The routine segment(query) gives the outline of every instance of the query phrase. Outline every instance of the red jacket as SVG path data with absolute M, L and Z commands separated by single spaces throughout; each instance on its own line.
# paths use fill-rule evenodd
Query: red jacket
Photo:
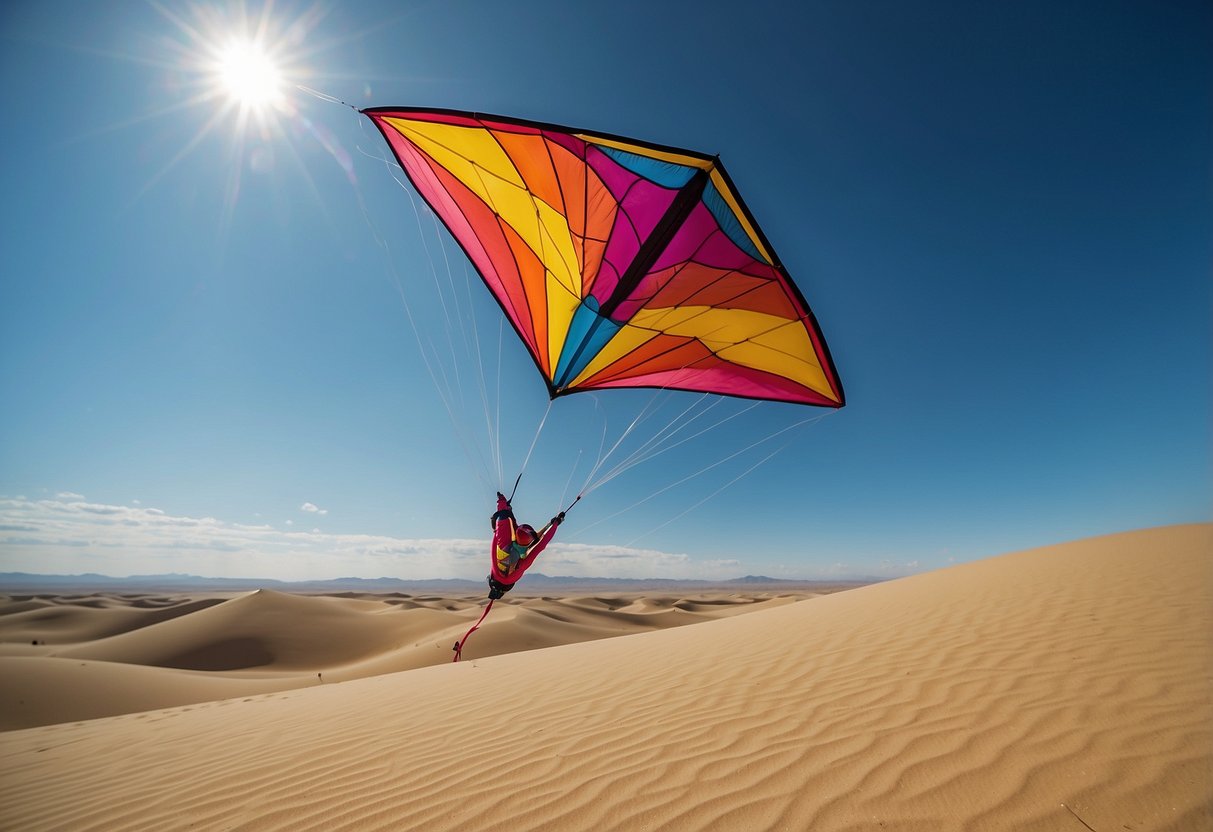
M 518 581 L 551 540 L 556 532 L 558 524 L 551 522 L 538 532 L 535 541 L 526 547 L 517 542 L 517 524 L 508 501 L 503 497 L 498 497 L 497 512 L 493 515 L 494 525 L 494 533 L 492 543 L 492 577 L 501 584 L 512 585 Z

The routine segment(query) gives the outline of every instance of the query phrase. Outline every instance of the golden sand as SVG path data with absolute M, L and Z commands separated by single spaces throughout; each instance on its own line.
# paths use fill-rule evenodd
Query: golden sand
M 1039 549 L 704 622 L 432 666 L 397 672 L 374 663 L 400 649 L 388 626 L 355 623 L 399 613 L 332 600 L 329 625 L 359 637 L 358 654 L 322 639 L 324 628 L 295 615 L 317 599 L 266 595 L 232 599 L 260 605 L 258 639 L 273 635 L 271 673 L 289 675 L 317 660 L 289 634 L 295 630 L 319 652 L 388 674 L 274 692 L 0 734 L 0 829 L 25 829 L 828 830 L 1201 830 L 1213 827 L 1213 525 L 1192 525 L 1141 531 Z M 199 635 L 184 631 L 135 641 L 139 629 L 117 634 L 129 660 L 198 658 Z M 507 606 L 516 617 L 473 638 L 543 641 L 553 623 L 551 601 Z M 33 675 L 46 656 L 7 656 L 2 678 Z M 156 627 L 210 613 L 223 633 L 231 607 L 226 602 L 167 619 Z M 53 684 L 88 699 L 94 689 L 65 671 Z M 83 675 L 114 659 L 83 651 L 72 658 Z M 667 615 L 667 607 L 634 600 L 636 615 Z M 603 602 L 560 600 L 558 612 Z M 209 678 L 196 669 L 172 671 L 187 681 Z M 104 638 L 71 649 L 94 651 Z

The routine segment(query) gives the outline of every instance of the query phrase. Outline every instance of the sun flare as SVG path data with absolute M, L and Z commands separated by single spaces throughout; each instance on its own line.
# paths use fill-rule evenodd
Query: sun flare
M 287 14 L 271 0 L 201 1 L 188 3 L 151 1 L 151 5 L 163 19 L 166 36 L 152 37 L 156 47 L 140 60 L 160 70 L 161 105 L 148 116 L 172 116 L 184 129 L 175 136 L 174 150 L 141 190 L 147 191 L 185 161 L 207 141 L 219 140 L 227 151 L 216 174 L 216 186 L 225 189 L 225 206 L 219 221 L 226 231 L 231 225 L 233 213 L 250 175 L 265 177 L 276 173 L 279 159 L 297 158 L 299 147 L 317 142 L 325 149 L 336 146 L 323 133 L 323 125 L 315 125 L 302 115 L 311 102 L 302 97 L 309 89 L 301 84 L 318 76 L 312 60 L 333 47 L 334 42 L 313 39 L 331 6 L 307 0 Z M 305 180 L 311 175 L 302 169 Z M 348 162 L 338 159 L 348 170 Z
M 239 42 L 229 45 L 219 58 L 218 69 L 220 84 L 229 97 L 237 103 L 246 108 L 257 110 L 276 104 L 282 97 L 282 76 L 277 66 L 266 52 L 253 43 Z

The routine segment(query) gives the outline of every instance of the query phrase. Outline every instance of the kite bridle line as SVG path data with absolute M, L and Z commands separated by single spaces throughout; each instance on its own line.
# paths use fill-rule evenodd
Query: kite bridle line
M 624 544 L 630 547 L 640 540 L 674 522 L 713 498 L 745 477 L 789 446 L 795 438 L 794 434 L 761 459 L 715 490 L 678 514 L 671 517 L 656 527 Z M 804 425 L 815 424 L 835 412 L 830 410 L 802 420 L 784 428 L 735 453 L 731 456 L 695 473 L 691 477 L 697 476 L 701 473 L 774 438 L 785 432 L 791 431 Z
M 443 311 L 441 316 L 431 316 L 442 320 L 445 341 L 454 356 L 452 333 L 455 319 L 466 322 L 470 337 L 463 340 L 468 357 L 476 363 L 477 390 L 481 399 L 489 455 L 495 464 L 497 483 L 503 480 L 500 433 L 501 429 L 501 371 L 503 324 L 499 325 L 496 403 L 492 405 L 485 377 L 485 361 L 482 347 L 478 319 L 472 308 L 470 281 L 465 281 L 465 298 L 461 298 L 455 286 L 454 271 L 442 242 L 437 216 L 431 210 L 427 210 L 434 227 L 433 232 L 444 255 L 441 269 L 432 250 L 421 216 L 422 211 L 406 184 L 393 177 L 408 197 L 414 212 L 418 230 Z M 480 472 L 488 473 L 492 468 L 476 440 L 457 414 L 456 402 L 460 378 L 455 358 L 450 373 L 431 341 L 428 349 L 423 339 L 418 318 L 413 312 L 400 279 L 392 268 L 397 291 L 411 325 L 428 372 L 466 455 L 475 465 L 479 478 L 487 483 L 489 479 Z M 539 421 L 509 497 L 512 501 L 542 435 L 554 402 L 550 399 Z M 386 251 L 388 246 L 375 231 Z M 455 306 L 454 314 L 448 306 L 448 301 Z M 380 159 L 387 165 L 391 161 Z
M 507 502 L 511 503 L 517 490 L 520 481 L 523 475 L 523 472 L 520 472 L 517 477 L 512 489 L 508 497 L 507 498 Z
M 461 429 L 460 423 L 453 411 L 452 402 L 439 379 L 439 369 L 445 374 L 445 368 L 435 368 L 437 357 L 432 357 L 427 349 L 411 307 L 401 279 L 392 257 L 392 252 L 386 237 L 380 231 L 371 217 L 360 190 L 355 187 L 355 193 L 364 219 L 375 243 L 384 253 L 392 283 L 416 338 L 419 351 L 429 376 L 455 429 L 456 436 L 479 479 L 487 484 L 490 479 L 487 465 L 484 460 L 479 460 L 484 472 L 476 466 L 476 455 L 465 431 Z M 431 268 L 436 272 L 436 261 L 429 249 L 427 239 L 421 226 L 420 216 L 415 202 L 405 185 L 390 171 L 394 160 L 370 154 L 360 148 L 360 152 L 388 168 L 389 175 L 408 195 L 416 216 L 422 244 L 425 248 Z M 300 90 L 317 98 L 348 107 L 357 114 L 359 123 L 366 124 L 360 110 L 344 101 L 298 84 Z
M 782 428 L 674 482 L 660 488 L 630 505 L 580 528 L 579 533 L 626 513 L 665 492 L 692 480 L 709 471 L 783 434 L 806 425 L 813 425 L 830 415 L 834 411 L 825 411 Z M 678 519 L 714 497 L 768 461 L 794 441 L 794 435 L 773 451 L 722 486 L 678 514 L 626 544 L 629 546 Z
M 460 376 L 455 359 L 444 362 L 434 340 L 423 335 L 419 316 L 414 313 L 402 280 L 392 260 L 390 247 L 363 206 L 364 218 L 376 241 L 386 254 L 393 284 L 414 334 L 421 357 L 458 440 L 477 477 L 487 485 L 494 480 L 500 484 L 503 477 L 500 440 L 500 379 L 501 333 L 499 333 L 497 401 L 495 418 L 485 378 L 485 365 L 479 329 L 475 324 L 476 316 L 463 308 L 471 303 L 470 281 L 465 281 L 466 301 L 461 300 L 450 261 L 438 230 L 438 217 L 426 207 L 435 229 L 434 236 L 442 250 L 445 275 L 444 281 L 418 206 L 411 189 L 391 169 L 396 162 L 388 157 L 366 155 L 389 168 L 389 173 L 408 198 L 416 220 L 418 234 L 443 311 L 440 317 L 443 322 L 445 342 L 451 346 L 453 324 L 448 302 L 454 305 L 456 318 L 472 321 L 470 340 L 467 336 L 463 339 L 465 350 L 477 366 L 477 387 L 483 409 L 488 456 L 470 428 L 457 413 L 456 400 L 462 400 L 462 388 L 456 391 Z M 300 88 L 319 98 L 349 107 L 361 116 L 363 112 L 345 102 L 311 89 Z
M 425 365 L 466 455 L 482 481 L 489 482 L 493 468 L 483 451 L 456 414 L 455 401 L 463 397 L 458 362 L 452 361 L 449 371 L 431 340 L 428 350 L 400 279 L 392 265 L 392 274 L 396 289 L 414 332 Z M 500 377 L 501 333 L 498 344 L 498 380 L 495 425 L 485 378 L 485 369 L 479 329 L 473 324 L 469 342 L 465 334 L 464 345 L 469 354 L 474 354 L 478 371 L 478 389 L 483 407 L 488 446 L 488 456 L 495 465 L 497 483 L 503 479 L 500 438 Z M 450 298 L 442 288 L 437 261 L 431 250 L 423 228 L 419 209 L 409 188 L 392 173 L 393 178 L 408 195 L 418 224 L 418 229 L 434 280 L 442 310 L 447 345 L 453 352 L 452 333 L 454 329 L 448 300 L 455 305 L 457 317 L 475 322 L 475 315 L 464 314 L 449 258 L 439 236 Z M 359 122 L 363 123 L 364 110 L 339 98 L 301 84 L 295 84 L 298 90 L 321 100 L 347 107 L 359 116 Z M 363 212 L 375 238 L 387 253 L 388 247 L 385 239 L 372 222 L 364 205 Z M 465 281 L 466 304 L 471 306 L 470 283 Z M 533 450 L 546 417 L 545 413 L 531 446 Z M 393 161 L 385 157 L 371 157 L 390 167 Z M 431 219 L 437 228 L 438 217 L 430 210 Z
M 371 219 L 360 192 L 357 193 L 364 218 L 375 240 L 387 256 L 393 282 L 415 336 L 426 369 L 451 422 L 457 438 L 479 479 L 487 484 L 492 478 L 490 466 L 478 442 L 468 435 L 466 427 L 456 415 L 454 405 L 455 393 L 447 368 L 442 362 L 432 340 L 428 349 L 396 268 L 386 239 Z M 437 287 L 446 325 L 446 341 L 451 345 L 451 325 L 446 295 L 438 278 L 438 266 L 423 228 L 419 211 L 410 189 L 390 170 L 395 161 L 384 156 L 374 156 L 359 148 L 360 152 L 385 165 L 393 179 L 408 196 L 417 220 L 419 235 Z M 475 352 L 479 374 L 479 385 L 489 441 L 489 454 L 496 460 L 497 482 L 501 480 L 500 444 L 496 441 L 500 430 L 494 430 L 484 378 L 484 367 L 478 329 L 473 331 L 474 344 L 465 344 L 469 352 Z M 365 124 L 363 110 L 339 98 L 301 84 L 295 84 L 298 90 L 321 100 L 347 107 L 357 115 L 360 124 Z M 443 254 L 452 301 L 460 314 L 460 304 L 450 263 L 443 246 Z M 452 366 L 455 383 L 459 384 L 458 366 Z M 431 218 L 437 225 L 437 217 L 431 212 Z M 468 292 L 470 304 L 470 284 Z
M 509 500 L 512 501 L 515 492 L 522 477 L 526 470 L 536 445 L 545 425 L 552 408 L 553 400 L 549 399 L 547 407 L 540 421 L 519 473 L 510 494 Z
M 356 113 L 361 114 L 362 112 L 359 108 L 340 99 L 310 87 L 300 84 L 294 86 L 299 90 L 303 92 L 325 101 L 342 105 L 351 109 Z

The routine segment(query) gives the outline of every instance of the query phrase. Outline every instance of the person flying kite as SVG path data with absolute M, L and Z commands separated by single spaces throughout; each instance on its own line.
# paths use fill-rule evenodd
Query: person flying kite
M 479 619 L 454 646 L 454 662 L 460 661 L 463 649 L 468 639 L 481 625 L 497 600 L 502 598 L 522 577 L 555 535 L 556 530 L 565 518 L 565 511 L 558 512 L 543 529 L 537 532 L 530 524 L 517 524 L 510 502 L 501 492 L 497 492 L 497 509 L 490 519 L 493 529 L 493 536 L 491 544 L 491 571 L 487 579 L 489 587 L 488 602 Z
M 497 509 L 490 519 L 493 526 L 491 573 L 488 577 L 489 599 L 495 600 L 500 598 L 513 587 L 552 539 L 565 516 L 562 510 L 538 533 L 530 524 L 517 524 L 510 502 L 501 492 L 497 492 Z

